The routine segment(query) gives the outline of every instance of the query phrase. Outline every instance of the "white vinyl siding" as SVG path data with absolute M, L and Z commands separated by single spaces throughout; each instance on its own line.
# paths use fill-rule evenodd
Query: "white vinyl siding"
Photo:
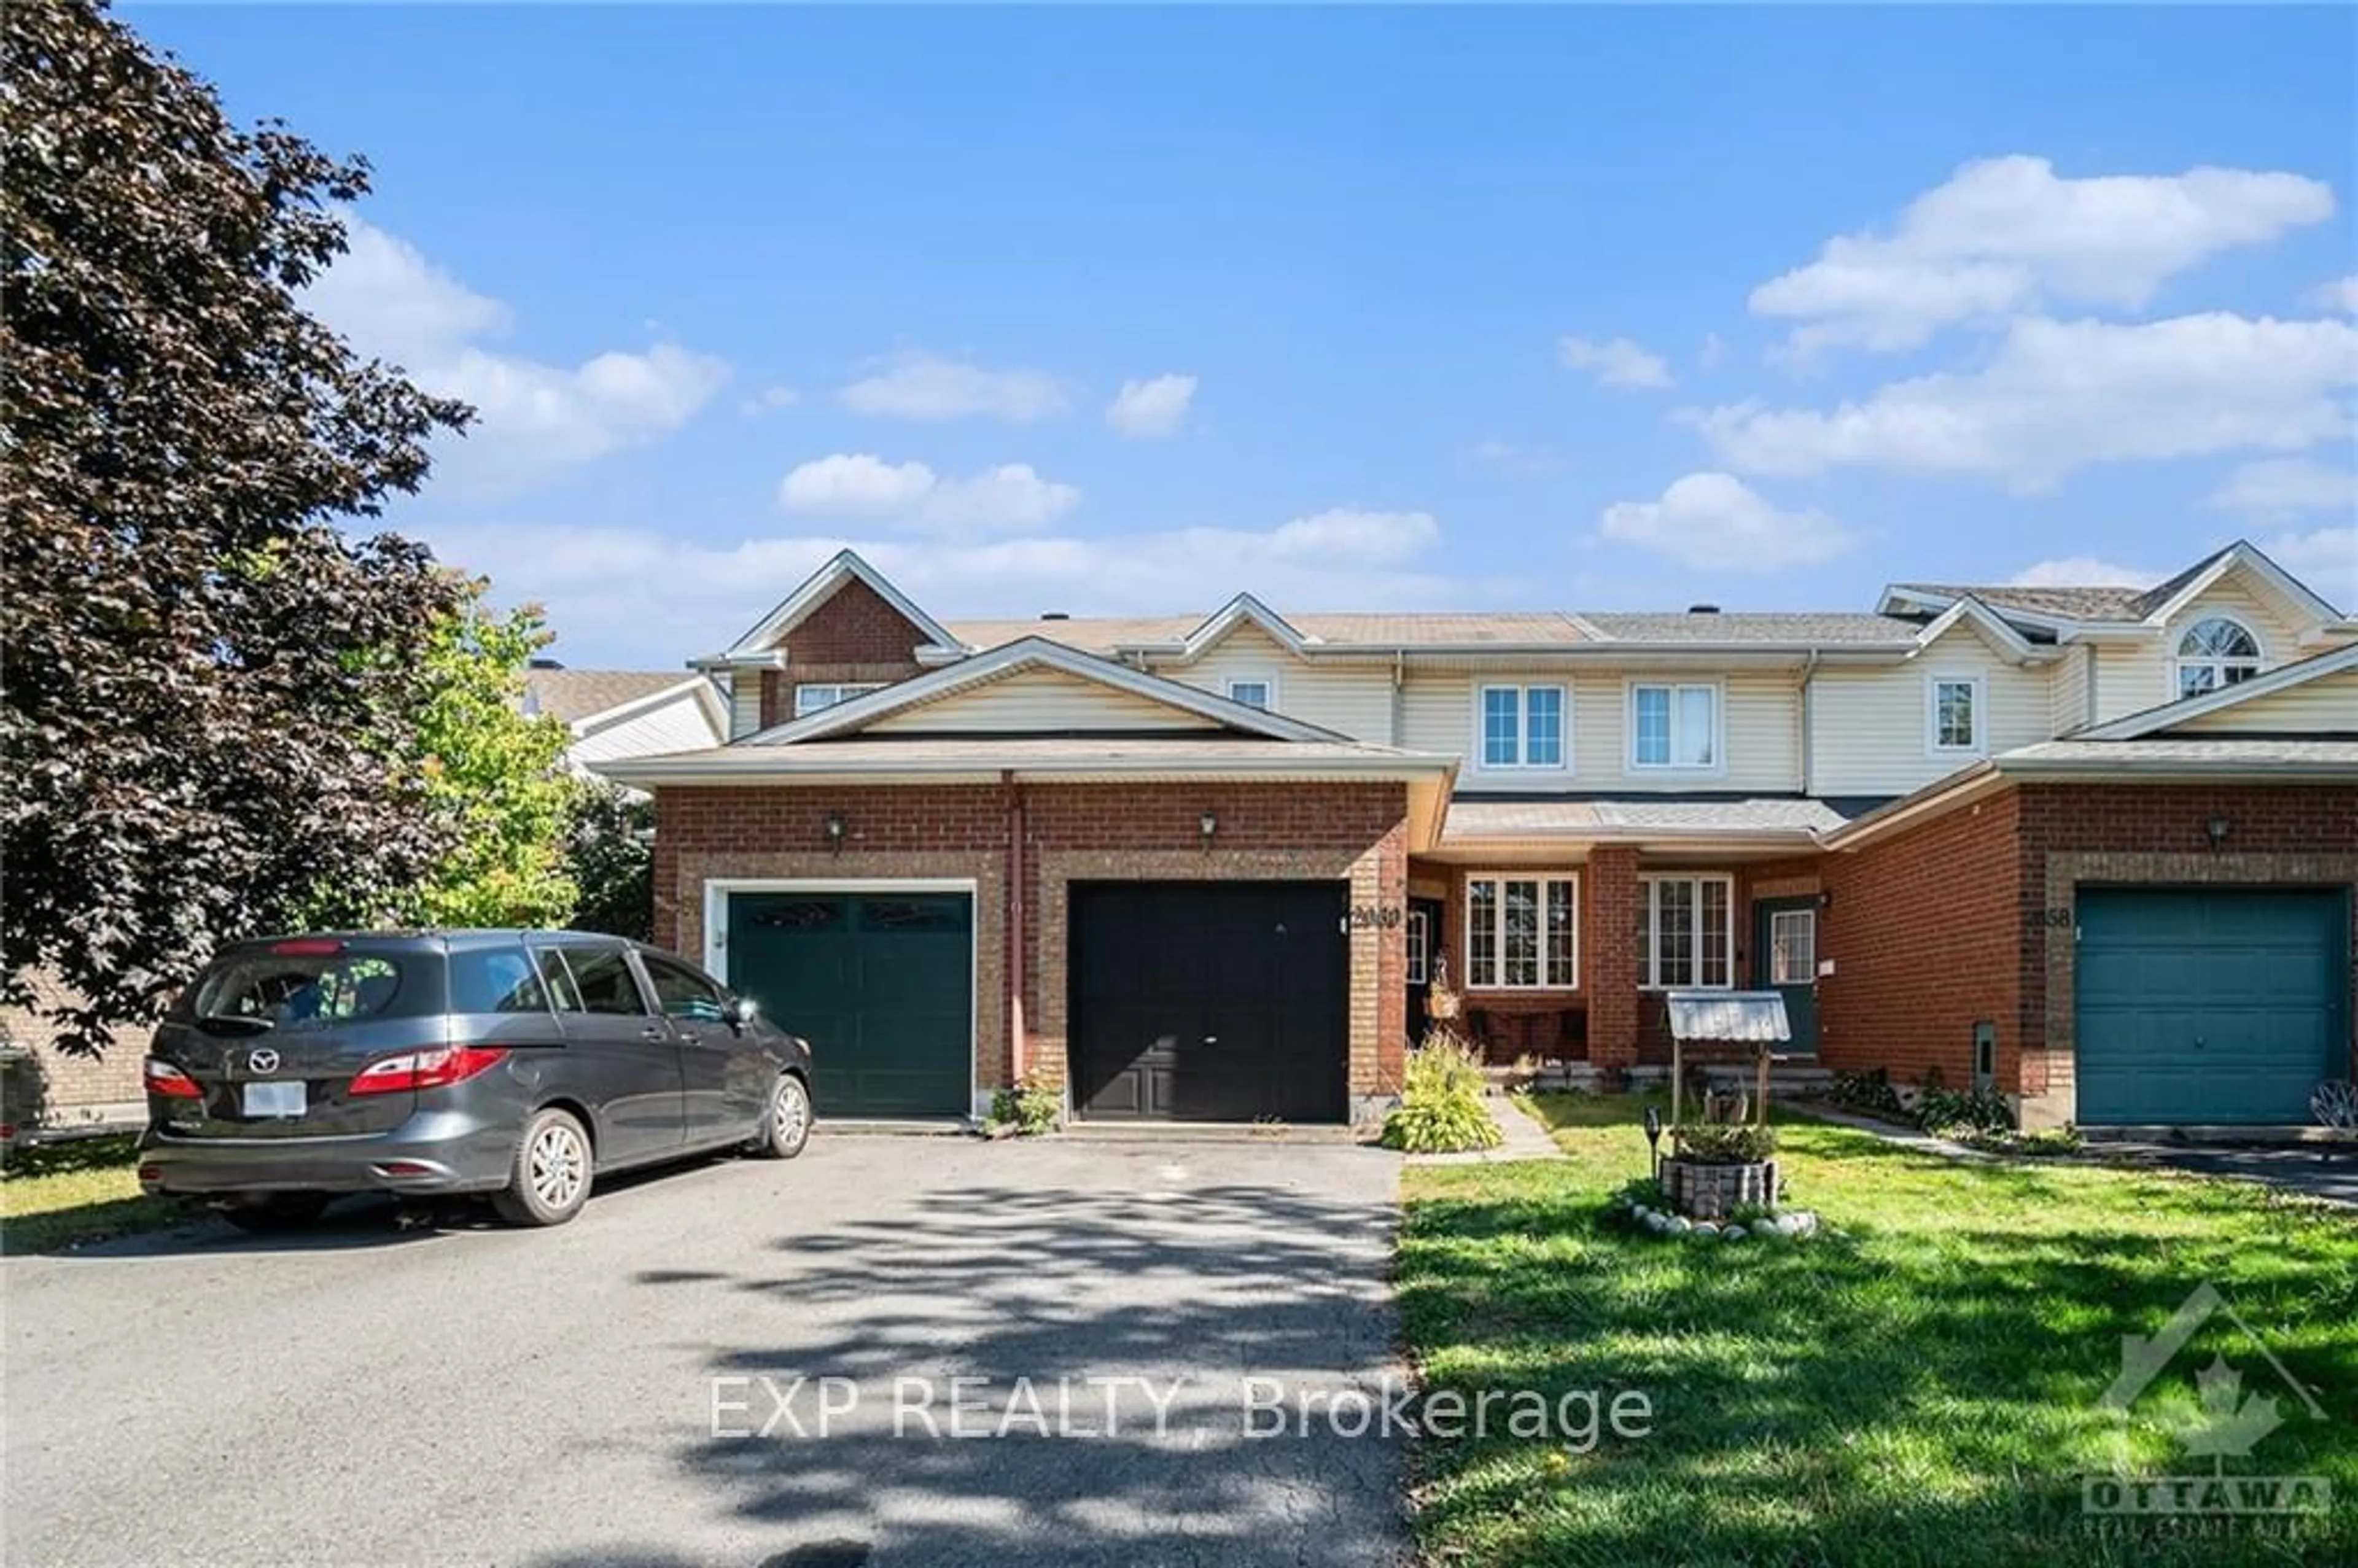
M 2051 739 L 2053 666 L 2017 666 L 2002 658 L 1971 626 L 1960 625 L 1940 640 L 1919 662 L 1892 666 L 1829 666 L 1821 668 L 1812 681 L 1811 755 L 1812 776 L 1806 786 L 1811 795 L 1866 796 L 1903 795 L 1948 775 L 1980 756 Z M 1931 680 L 1966 678 L 1981 681 L 1980 744 L 1972 752 L 1938 751 L 1930 744 Z
M 1643 989 L 1732 988 L 1734 973 L 1734 918 L 1733 879 L 1725 874 L 1652 875 L 1641 879 L 1640 985 Z
M 731 739 L 752 734 L 762 728 L 761 676 L 758 672 L 732 673 L 730 679 L 730 723 Z
M 2172 725 L 2169 733 L 2220 735 L 2358 733 L 2358 671 L 2347 671 L 2320 677 Z
M 2074 643 L 2066 648 L 2061 659 L 2047 671 L 2050 692 L 2050 736 L 2054 739 L 2066 736 L 2092 722 L 2095 673 L 2094 656 L 2088 643 Z
M 2099 721 L 2114 719 L 2178 699 L 2174 656 L 2180 638 L 2196 623 L 2213 615 L 2228 615 L 2250 630 L 2260 642 L 2264 672 L 2299 656 L 2297 639 L 2307 627 L 2278 608 L 2273 589 L 2255 589 L 2243 572 L 2232 572 L 2183 609 L 2156 635 L 2135 643 L 2097 644 Z
M 1577 989 L 1578 892 L 1576 877 L 1507 872 L 1470 873 L 1466 883 L 1466 987 L 1470 990 Z
M 671 698 L 577 737 L 568 752 L 570 758 L 578 763 L 707 750 L 721 743 L 709 712 L 691 691 L 685 691 Z
M 1231 681 L 1271 680 L 1275 711 L 1374 744 L 1394 744 L 1392 671 L 1389 661 L 1343 664 L 1301 661 L 1257 626 L 1249 623 L 1238 626 L 1192 664 L 1157 663 L 1149 666 L 1160 676 L 1226 697 Z M 1463 748 L 1462 725 L 1444 750 L 1455 752 Z
M 1208 730 L 1218 728 L 1212 720 L 1144 697 L 1052 670 L 1034 669 L 992 680 L 887 716 L 866 727 L 870 733 L 1054 733 L 1063 731 L 1134 731 Z
M 1721 725 L 1725 765 L 1716 772 L 1629 767 L 1625 722 L 1628 709 L 1627 688 L 1632 677 L 1657 684 L 1693 683 L 1693 676 L 1632 676 L 1619 669 L 1515 674 L 1417 669 L 1412 663 L 1400 693 L 1401 730 L 1394 743 L 1410 750 L 1465 757 L 1466 777 L 1479 773 L 1483 790 L 1563 790 L 1568 770 L 1585 789 L 1624 789 L 1638 793 L 1692 790 L 1705 777 L 1711 788 L 1776 793 L 1800 790 L 1798 671 L 1741 671 L 1713 681 L 1724 692 Z M 1476 690 L 1484 685 L 1560 685 L 1567 690 L 1567 770 L 1478 770 Z M 1911 671 L 1909 691 L 1921 692 Z

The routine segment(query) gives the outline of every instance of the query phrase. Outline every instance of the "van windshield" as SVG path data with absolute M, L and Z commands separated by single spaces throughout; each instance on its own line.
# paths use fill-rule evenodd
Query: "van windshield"
M 404 991 L 405 971 L 430 960 L 420 955 L 339 950 L 331 953 L 252 952 L 222 962 L 200 982 L 193 1005 L 200 1023 L 210 1029 L 244 1033 L 329 1027 L 386 1013 Z

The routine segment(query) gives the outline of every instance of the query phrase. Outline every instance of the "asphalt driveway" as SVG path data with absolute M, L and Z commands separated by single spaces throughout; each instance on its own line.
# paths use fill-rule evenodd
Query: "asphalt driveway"
M 1398 1443 L 1337 1434 L 1324 1401 L 1341 1389 L 1379 1396 L 1399 1371 L 1386 1281 L 1398 1178 L 1396 1159 L 1345 1144 L 1023 1142 L 822 1136 L 798 1162 L 720 1162 L 614 1185 L 564 1230 L 398 1229 L 386 1207 L 341 1209 L 302 1240 L 247 1239 L 215 1225 L 65 1255 L 6 1260 L 5 1559 L 48 1564 L 497 1563 L 676 1565 L 1386 1563 L 1405 1556 Z

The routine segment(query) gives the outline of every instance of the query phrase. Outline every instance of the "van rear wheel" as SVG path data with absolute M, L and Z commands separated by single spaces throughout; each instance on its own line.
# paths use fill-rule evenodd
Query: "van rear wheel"
M 492 1195 L 492 1206 L 503 1219 L 517 1225 L 548 1227 L 565 1224 L 578 1214 L 589 1195 L 594 1173 L 590 1139 L 580 1121 L 568 1111 L 553 1108 L 537 1112 L 526 1122 L 514 1158 L 508 1186 Z

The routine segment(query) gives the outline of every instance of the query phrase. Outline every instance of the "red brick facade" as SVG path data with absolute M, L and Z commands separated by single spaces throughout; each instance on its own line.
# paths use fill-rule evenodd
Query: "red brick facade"
M 1821 953 L 1837 959 L 1837 974 L 1821 983 L 1822 1059 L 1835 1069 L 1887 1068 L 1897 1080 L 1918 1081 L 1933 1067 L 1952 1086 L 1971 1083 L 1973 1024 L 1988 1020 L 1997 1030 L 1996 1087 L 2069 1113 L 2073 1085 L 2074 898 L 2081 885 L 2295 885 L 2358 888 L 2358 789 L 2350 786 L 2027 784 L 1824 861 L 1833 901 L 1821 927 Z M 2213 820 L 2227 824 L 2227 838 L 2214 848 L 2208 830 Z
M 1058 1081 L 1065 1069 L 1065 912 L 1068 884 L 1086 880 L 1332 880 L 1349 882 L 1351 904 L 1400 909 L 1406 901 L 1406 789 L 1399 784 L 1228 784 L 1022 785 L 1022 855 L 1012 855 L 1018 789 L 1003 785 L 665 787 L 657 790 L 655 940 L 695 957 L 704 953 L 704 884 L 711 878 L 971 881 L 977 892 L 977 1076 L 985 1088 L 1006 1084 L 1015 1069 L 1009 976 L 1022 971 L 1023 1068 Z M 1404 928 L 1378 923 L 1351 934 L 1350 1090 L 1360 1099 L 1397 1091 L 1405 1049 Z M 846 828 L 841 848 L 829 848 L 826 822 L 839 814 Z M 1021 953 L 1009 945 L 1009 913 L 1021 903 Z M 1217 823 L 1208 846 L 1200 827 L 1206 810 Z M 1020 899 L 1011 876 L 1021 860 Z
M 787 654 L 787 669 L 762 673 L 762 723 L 766 727 L 793 718 L 793 687 L 802 684 L 889 684 L 921 673 L 913 652 L 930 639 L 863 580 L 848 580 L 780 639 L 778 644 Z

